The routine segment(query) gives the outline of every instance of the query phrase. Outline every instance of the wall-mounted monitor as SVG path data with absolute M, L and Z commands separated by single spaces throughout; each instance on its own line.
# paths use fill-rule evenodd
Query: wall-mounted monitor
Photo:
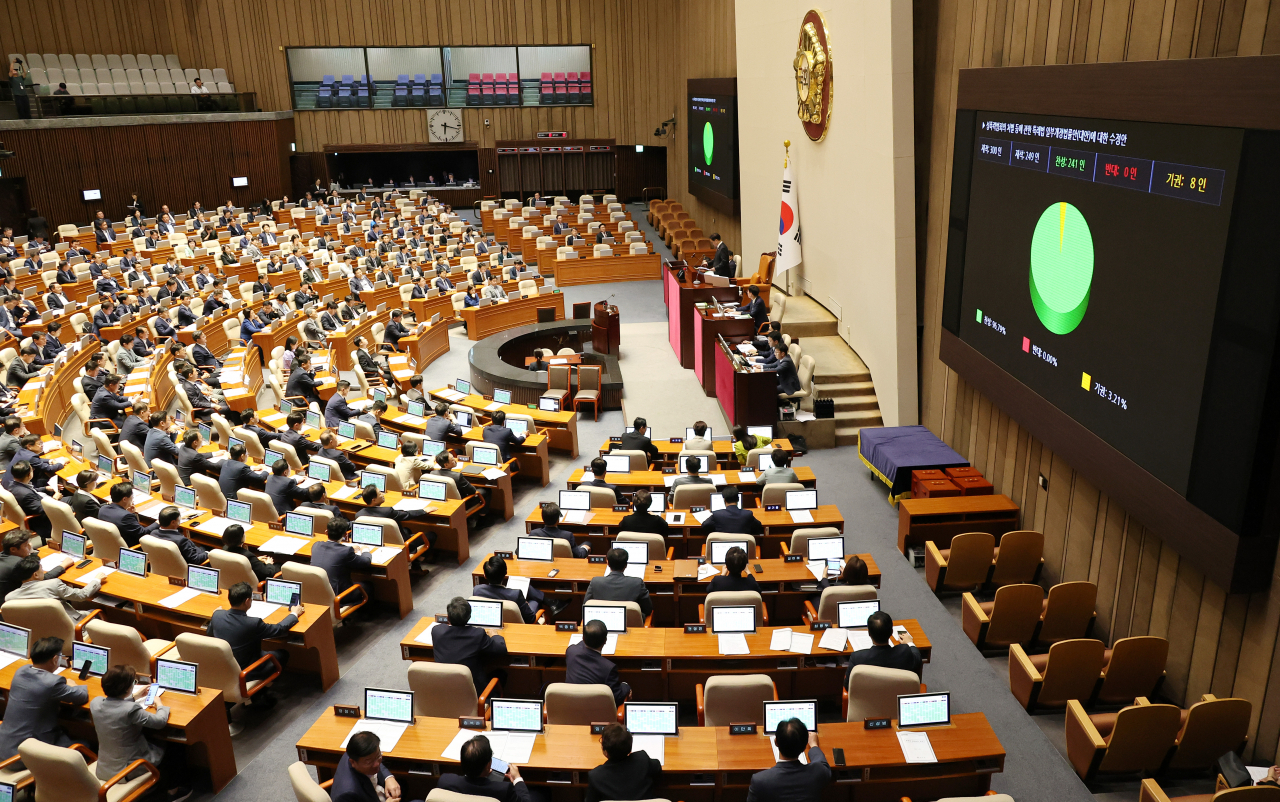
M 687 80 L 686 134 L 688 149 L 688 191 L 715 208 L 728 213 L 737 213 L 739 200 L 738 154 L 738 119 L 736 78 L 692 79 Z
M 249 184 L 248 177 L 232 177 L 231 182 L 233 187 L 247 187 Z
M 101 189 L 89 189 L 82 191 L 83 200 L 87 201 L 102 200 Z

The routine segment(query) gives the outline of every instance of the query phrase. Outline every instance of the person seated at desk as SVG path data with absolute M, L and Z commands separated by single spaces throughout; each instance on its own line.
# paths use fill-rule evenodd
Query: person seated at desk
M 343 480 L 349 481 L 357 477 L 358 470 L 348 457 L 345 452 L 337 448 L 337 435 L 331 431 L 325 431 L 320 438 L 320 448 L 316 455 L 331 460 L 339 465 Z M 335 481 L 338 477 L 332 477 Z
M 143 449 L 143 454 L 146 464 L 150 467 L 154 459 L 161 459 L 176 466 L 178 459 L 178 448 L 175 442 L 175 433 L 171 432 L 174 422 L 172 417 L 163 412 L 152 412 L 148 418 L 148 430 Z
M 295 357 L 293 371 L 288 379 L 285 394 L 289 398 L 302 397 L 307 405 L 314 404 L 319 408 L 323 408 L 325 403 L 320 397 L 311 364 L 312 360 L 310 354 L 301 354 Z
M 491 418 L 491 423 L 482 429 L 482 435 L 484 442 L 497 445 L 504 462 L 511 459 L 511 446 L 523 446 L 527 436 L 517 436 L 505 423 L 507 414 L 501 409 L 493 411 Z M 621 503 L 621 497 L 619 493 L 619 503 Z M 420 380 L 420 376 L 416 377 Z
M 59 339 L 59 334 L 63 325 L 55 320 L 47 324 L 46 331 L 48 332 L 42 356 L 47 360 L 52 361 L 61 353 L 65 350 L 65 346 Z
M 641 800 L 654 797 L 656 790 L 661 784 L 662 763 L 642 750 L 633 752 L 633 737 L 624 725 L 612 721 L 604 728 L 601 738 L 601 748 L 607 762 L 589 771 L 585 802 L 602 802 L 606 800 Z
M 43 368 L 34 364 L 37 354 L 35 347 L 31 345 L 23 346 L 18 358 L 11 361 L 6 376 L 6 385 L 17 390 L 21 390 L 29 380 L 36 378 L 40 375 Z
M 660 452 L 647 435 L 647 422 L 645 418 L 638 417 L 633 420 L 633 430 L 622 435 L 620 449 L 625 450 L 641 450 L 645 452 L 650 463 L 657 462 L 660 458 Z
M 638 603 L 642 617 L 647 618 L 652 611 L 652 601 L 643 580 L 637 577 L 626 576 L 624 572 L 628 562 L 628 551 L 614 547 L 607 552 L 606 559 L 610 571 L 606 575 L 593 578 L 589 584 L 584 596 L 584 603 L 596 599 L 610 601 L 633 601 Z
M 392 309 L 390 318 L 384 334 L 384 341 L 395 349 L 400 350 L 399 340 L 402 338 L 410 335 L 409 329 L 402 323 L 403 313 L 401 309 Z
M 328 797 L 334 802 L 401 802 L 401 790 L 399 784 L 383 764 L 379 736 L 374 732 L 362 731 L 352 735 L 334 773 L 332 785 L 328 791 Z
M 701 468 L 701 457 L 697 456 L 687 456 L 685 459 L 685 467 L 687 474 L 674 479 L 671 486 L 673 496 L 676 488 L 684 485 L 707 484 L 714 484 L 713 480 L 709 477 L 700 475 L 699 472 Z
M 551 355 L 550 351 L 543 349 L 535 349 L 533 353 L 534 361 L 527 366 L 527 370 L 535 372 L 548 370 L 550 366 L 548 360 Z
M 373 404 L 368 411 L 360 415 L 356 419 L 357 421 L 368 424 L 371 428 L 376 438 L 378 434 L 382 433 L 383 429 L 380 424 L 380 418 L 386 413 L 388 406 L 384 400 L 375 400 Z
M 41 566 L 41 559 L 34 553 L 24 558 L 13 568 L 12 577 L 21 584 L 7 594 L 6 601 L 15 600 L 54 600 L 61 601 L 65 612 L 73 622 L 78 622 L 87 614 L 74 606 L 85 604 L 95 597 L 101 586 L 101 579 L 95 578 L 83 587 L 79 587 L 68 584 L 58 577 L 47 577 Z
M 226 641 L 242 671 L 263 657 L 262 640 L 285 637 L 304 612 L 302 603 L 291 607 L 288 615 L 277 624 L 267 624 L 262 619 L 248 616 L 248 611 L 252 603 L 253 587 L 246 582 L 238 582 L 228 590 L 229 609 L 221 608 L 214 611 L 207 626 L 206 635 Z M 268 708 L 274 705 L 275 699 L 268 688 L 254 695 L 254 707 Z M 261 665 L 248 675 L 248 680 L 265 678 L 276 671 L 274 665 L 269 661 Z M 285 649 L 265 652 L 275 657 L 281 669 L 288 663 L 289 655 Z
M 912 642 L 911 635 L 905 635 L 902 642 L 896 645 L 890 645 L 890 639 L 893 634 L 894 624 L 893 619 L 884 611 L 877 611 L 867 618 L 867 633 L 874 645 L 869 648 L 853 652 L 844 676 L 844 686 L 848 687 L 849 680 L 853 667 L 860 665 L 877 666 L 911 671 L 920 676 L 922 672 L 923 659 L 920 651 Z
M 790 466 L 792 458 L 789 450 L 775 446 L 770 455 L 774 467 L 761 472 L 756 481 L 757 486 L 766 486 L 771 483 L 800 483 L 798 476 Z
M 213 412 L 217 412 L 225 416 L 231 411 L 224 401 L 216 401 L 207 394 L 201 386 L 203 382 L 197 380 L 195 368 L 188 363 L 183 363 L 176 369 L 181 385 L 192 407 L 192 416 L 200 421 L 207 422 L 211 421 Z
M 184 560 L 189 564 L 201 565 L 207 562 L 209 552 L 198 546 L 178 529 L 180 511 L 178 507 L 170 505 L 160 511 L 157 522 L 159 526 L 154 532 L 148 533 L 158 538 L 169 541 L 178 547 Z M 119 483 L 112 488 L 124 485 L 124 483 Z
M 60 669 L 64 640 L 55 636 L 38 639 L 32 646 L 30 656 L 31 664 L 19 667 L 14 674 L 8 694 L 4 719 L 0 724 L 0 759 L 7 760 L 18 754 L 18 746 L 29 738 L 60 747 L 70 747 L 74 741 L 58 725 L 63 703 L 77 708 L 89 702 L 88 686 L 83 684 L 72 685 L 65 676 L 53 673 Z M 16 770 L 23 766 L 19 760 L 10 770 Z
M 632 495 L 632 504 L 633 512 L 625 516 L 620 523 L 617 532 L 634 532 L 660 534 L 665 538 L 669 535 L 669 526 L 666 520 L 660 515 L 648 513 L 652 502 L 652 494 L 648 488 L 641 488 Z
M 361 547 L 361 551 L 357 551 L 355 546 L 342 542 L 350 530 L 350 522 L 340 517 L 329 520 L 326 531 L 327 540 L 313 543 L 311 555 L 311 565 L 325 571 L 334 594 L 338 595 L 348 590 L 354 584 L 358 584 L 365 598 L 371 602 L 373 598 L 373 582 L 368 580 L 353 583 L 351 575 L 353 571 L 368 575 L 372 567 L 372 550 Z
M 179 303 L 176 310 L 176 324 L 179 329 L 184 329 L 194 326 L 197 321 L 197 317 L 191 307 L 193 296 L 189 291 L 181 291 L 178 297 Z
M 705 421 L 699 420 L 692 427 L 694 436 L 687 439 L 684 444 L 683 449 L 687 451 L 709 451 L 713 450 L 713 444 L 711 439 L 705 436 L 709 428 Z
M 818 745 L 816 732 L 810 732 L 804 723 L 795 717 L 779 723 L 775 736 L 775 743 L 779 756 L 777 764 L 772 768 L 755 773 L 751 779 L 746 802 L 816 802 L 822 798 L 822 790 L 830 782 L 832 774 L 824 754 Z M 799 756 L 807 750 L 808 764 L 800 763 Z
M 546 598 L 542 591 L 530 586 L 528 597 L 524 592 L 507 587 L 508 569 L 504 557 L 493 555 L 482 565 L 485 581 L 473 588 L 472 595 L 489 599 L 512 601 L 519 610 L 524 624 L 536 624 L 537 611 L 546 605 Z M 559 603 L 549 610 L 553 615 L 568 605 L 567 601 Z
M 68 458 L 59 458 L 55 460 L 48 460 L 40 456 L 42 449 L 38 435 L 28 433 L 19 438 L 19 446 L 15 451 L 10 466 L 16 466 L 18 462 L 27 462 L 33 473 L 32 483 L 39 487 L 45 487 L 58 470 L 68 462 Z M 14 469 L 11 467 L 10 477 Z
M 607 462 L 601 457 L 596 457 L 590 463 L 590 468 L 593 478 L 589 481 L 584 481 L 577 485 L 579 489 L 587 486 L 604 488 L 613 491 L 615 498 L 615 504 L 621 505 L 626 503 L 621 490 L 615 485 L 606 482 L 607 468 Z
M 740 547 L 735 546 L 728 551 L 725 556 L 725 567 L 727 574 L 715 576 L 711 582 L 707 592 L 728 591 L 754 591 L 760 594 L 761 590 L 755 577 L 749 574 L 744 574 L 748 561 L 747 552 Z
M 204 444 L 202 435 L 198 428 L 189 429 L 183 434 L 182 443 L 178 450 L 178 460 L 176 466 L 181 482 L 186 486 L 191 486 L 191 476 L 195 473 L 200 473 L 212 477 L 217 477 L 220 473 L 220 467 L 199 450 Z
M 271 475 L 266 479 L 265 492 L 271 499 L 278 514 L 282 515 L 294 509 L 294 502 L 301 502 L 307 500 L 308 496 L 304 488 L 299 487 L 297 479 L 288 475 L 289 469 L 288 462 L 282 458 L 277 460 L 271 466 Z
M 460 767 L 463 774 L 442 773 L 437 784 L 437 788 L 474 797 L 488 797 L 504 802 L 528 802 L 532 797 L 515 764 L 509 764 L 505 774 L 500 774 L 492 770 L 493 751 L 486 735 L 477 735 L 462 745 L 460 755 Z
M 350 391 L 351 383 L 344 379 L 337 382 L 335 391 L 325 405 L 325 424 L 331 428 L 337 428 L 340 422 L 346 422 L 359 412 L 347 404 L 346 399 Z
M 24 458 L 25 448 L 20 448 L 16 455 L 5 478 L 7 486 L 27 520 L 27 525 L 34 534 L 39 535 L 42 544 L 48 541 L 52 530 L 51 522 L 44 510 L 42 500 L 45 496 L 32 486 L 33 467 L 31 462 Z M 22 439 L 35 438 L 35 435 L 27 435 Z
M 566 682 L 572 684 L 600 684 L 608 686 L 614 695 L 614 705 L 620 705 L 630 697 L 631 689 L 628 683 L 621 681 L 615 664 L 602 655 L 602 650 L 607 643 L 608 631 L 603 621 L 594 619 L 584 624 L 582 640 L 569 646 L 566 651 Z
M 795 365 L 780 341 L 774 344 L 776 363 L 771 369 L 777 371 L 777 393 L 782 394 L 793 394 L 800 391 L 801 387 Z
M 109 493 L 110 501 L 100 507 L 98 514 L 99 519 L 116 527 L 125 543 L 131 548 L 138 548 L 142 536 L 155 534 L 161 525 L 159 520 L 143 527 L 140 523 L 134 510 L 133 487 L 129 482 L 119 482 L 111 486 Z M 167 508 L 176 510 L 176 507 Z
M 448 624 L 434 624 L 431 631 L 434 657 L 436 663 L 464 665 L 471 673 L 477 694 L 483 693 L 490 680 L 498 679 L 500 685 L 507 679 L 507 671 L 498 664 L 507 664 L 508 654 L 505 639 L 500 635 L 490 636 L 484 628 L 469 626 L 471 607 L 466 598 L 457 595 L 447 605 Z
M 0 327 L 8 331 L 19 339 L 23 338 L 20 328 L 20 324 L 15 317 L 15 309 L 19 300 L 19 296 L 15 295 L 5 295 L 0 303 Z
M 369 485 L 363 488 L 360 497 L 366 506 L 356 512 L 355 518 L 357 522 L 362 517 L 378 517 L 392 520 L 402 527 L 412 521 L 424 521 L 430 515 L 426 509 L 412 510 L 401 510 L 385 506 L 386 496 L 373 485 Z M 434 544 L 437 538 L 437 532 L 428 530 L 422 533 L 427 540 L 429 546 Z M 463 499 L 468 495 L 463 493 Z
M 128 376 L 135 368 L 147 361 L 145 357 L 138 354 L 134 347 L 136 338 L 133 334 L 125 333 L 120 340 L 120 347 L 117 352 L 116 360 L 122 376 Z
M 160 769 L 160 777 L 156 787 L 165 792 L 158 797 L 165 802 L 180 802 L 192 794 L 192 789 L 182 784 L 186 768 L 182 747 L 172 741 L 164 746 L 148 741 L 144 730 L 160 730 L 168 724 L 170 708 L 158 704 L 155 713 L 149 712 L 132 695 L 137 679 L 135 668 L 127 665 L 112 665 L 101 678 L 102 696 L 94 698 L 88 705 L 99 743 L 98 759 L 95 765 L 95 777 L 104 782 L 123 772 L 136 760 L 145 760 Z M 136 768 L 127 778 L 142 777 L 146 769 Z
M 493 276 L 489 280 L 487 285 L 484 290 L 484 297 L 495 301 L 508 300 L 508 295 L 501 285 L 501 278 L 498 276 Z
M 47 286 L 49 291 L 45 298 L 47 310 L 54 311 L 63 309 L 71 301 L 62 290 L 60 285 L 56 283 L 51 283 Z
M 745 426 L 737 425 L 732 429 L 733 446 L 735 457 L 739 465 L 745 470 L 749 452 L 754 449 L 762 447 L 772 442 L 771 438 L 762 435 L 750 434 Z
M 229 448 L 227 457 L 219 466 L 218 484 L 221 491 L 227 499 L 236 499 L 238 489 L 247 488 L 262 491 L 268 479 L 268 473 L 255 471 L 245 463 L 246 451 L 243 445 L 236 443 Z
M 91 418 L 95 420 L 103 419 L 111 421 L 118 430 L 124 425 L 126 412 L 133 404 L 133 400 L 125 397 L 121 392 L 122 376 L 115 374 L 108 374 L 105 378 L 101 390 L 96 393 L 92 402 L 90 412 Z
M 192 359 L 195 365 L 201 372 L 206 382 L 215 387 L 219 386 L 215 376 L 222 366 L 220 362 L 208 348 L 206 344 L 207 340 L 204 331 L 194 331 L 192 335 L 193 344 L 191 349 Z
M 394 464 L 394 469 L 402 487 L 407 488 L 417 488 L 422 472 L 434 470 L 435 464 L 428 459 L 417 456 L 417 443 L 406 440 L 400 445 L 400 454 L 395 457 Z
M 228 553 L 245 557 L 248 561 L 251 569 L 259 582 L 277 575 L 278 572 L 272 557 L 267 555 L 257 556 L 244 545 L 244 527 L 239 524 L 232 524 L 225 529 L 222 534 L 222 549 Z
M 543 526 L 530 532 L 531 537 L 559 538 L 568 540 L 573 557 L 584 558 L 590 553 L 590 543 L 576 544 L 574 535 L 571 531 L 558 528 L 558 524 L 562 516 L 562 512 L 558 504 L 554 502 L 543 502 L 540 507 Z
M 9 466 L 20 445 L 20 438 L 29 433 L 22 419 L 16 415 L 10 414 L 3 419 L 3 426 L 0 430 L 0 473 L 7 472 Z
M 487 505 L 490 495 L 490 487 L 477 488 L 471 484 L 461 472 L 456 469 L 459 460 L 447 449 L 438 453 L 435 457 L 437 468 L 432 471 L 432 475 L 446 476 L 453 480 L 461 498 L 465 500 L 473 495 L 477 495 Z
M 737 488 L 730 485 L 722 490 L 721 495 L 726 505 L 724 509 L 713 512 L 701 525 L 700 531 L 704 536 L 715 532 L 748 534 L 757 537 L 763 536 L 763 526 L 751 511 L 739 508 L 740 496 Z
M 333 516 L 333 520 L 347 519 L 340 508 L 328 501 L 324 484 L 320 483 L 307 487 L 308 500 L 299 505 L 298 510 L 313 509 L 327 511 Z
M 460 426 L 449 417 L 450 408 L 445 402 L 437 402 L 432 408 L 433 416 L 427 420 L 425 432 L 427 439 L 445 441 L 449 436 L 461 438 L 464 433 Z
M 257 437 L 260 444 L 264 449 L 270 448 L 271 443 L 282 438 L 278 433 L 265 429 L 261 426 L 255 410 L 249 409 L 241 412 L 238 419 L 240 427 L 253 434 Z
M 0 604 L 4 601 L 9 593 L 14 591 L 23 581 L 15 574 L 17 566 L 34 553 L 31 542 L 35 534 L 26 528 L 12 529 L 5 534 L 2 543 L 3 553 L 0 553 Z M 59 577 L 76 562 L 71 556 L 64 555 L 57 564 L 44 574 L 45 580 Z
M 768 310 L 760 296 L 760 288 L 753 284 L 747 288 L 748 300 L 738 308 L 738 312 L 750 314 L 757 329 L 769 322 Z
M 402 394 L 402 398 L 406 401 L 411 401 L 420 400 L 425 401 L 426 397 L 422 390 L 423 378 L 422 374 L 415 374 L 409 378 L 409 389 Z
M 57 267 L 55 280 L 58 285 L 73 284 L 79 280 L 72 266 L 67 261 L 60 261 Z
M 76 489 L 68 501 L 64 495 L 64 502 L 70 506 L 76 518 L 82 525 L 86 519 L 98 517 L 98 513 L 102 505 L 100 500 L 92 493 L 99 481 L 99 474 L 93 470 L 82 470 L 76 475 L 75 484 Z

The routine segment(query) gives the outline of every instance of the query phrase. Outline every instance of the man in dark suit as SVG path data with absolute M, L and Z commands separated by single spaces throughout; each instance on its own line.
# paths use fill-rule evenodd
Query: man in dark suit
M 335 447 L 338 439 L 333 431 L 326 431 L 320 438 L 320 448 L 316 455 L 337 463 L 342 473 L 342 479 L 348 481 L 356 478 L 358 471 L 345 452 Z M 336 481 L 339 477 L 330 477 Z
M 763 301 L 760 297 L 760 292 L 759 287 L 753 284 L 749 286 L 747 290 L 748 296 L 747 302 L 739 307 L 739 311 L 751 315 L 757 330 L 769 321 L 768 311 Z
M 369 573 L 372 563 L 372 555 L 369 550 L 359 554 L 352 545 L 342 542 L 350 530 L 350 523 L 344 518 L 334 518 L 328 522 L 326 533 L 328 541 L 314 543 L 311 556 L 311 565 L 325 571 L 335 595 L 342 593 L 355 584 L 351 577 L 353 571 Z M 372 581 L 359 581 L 366 599 L 372 600 Z
M 379 736 L 373 732 L 363 731 L 352 735 L 334 773 L 333 782 L 327 794 L 333 802 L 379 802 L 383 798 L 389 802 L 402 798 L 399 784 L 383 764 Z
M 267 481 L 268 473 L 255 471 L 245 463 L 246 451 L 244 446 L 238 443 L 231 446 L 228 452 L 230 456 L 219 465 L 219 487 L 226 498 L 230 500 L 236 499 L 238 489 L 243 487 L 262 491 Z
M 778 393 L 792 394 L 800 391 L 801 387 L 795 365 L 780 342 L 775 345 L 774 350 L 777 362 L 774 368 L 777 372 Z
M 142 536 L 154 534 L 160 527 L 159 520 L 145 527 L 141 526 L 134 510 L 133 487 L 127 482 L 119 482 L 110 488 L 110 502 L 102 505 L 98 512 L 98 519 L 116 526 L 126 544 L 132 548 L 138 548 Z
M 504 557 L 493 555 L 483 565 L 485 583 L 474 586 L 472 594 L 483 598 L 510 601 L 514 603 L 520 611 L 524 624 L 536 624 L 536 615 L 545 600 L 544 594 L 531 586 L 528 598 L 523 591 L 507 587 L 508 571 Z
M 511 460 L 510 450 L 511 446 L 522 446 L 526 438 L 522 436 L 516 436 L 512 430 L 505 425 L 506 413 L 502 410 L 497 410 L 492 413 L 491 424 L 482 429 L 483 440 L 488 443 L 492 443 L 498 446 L 503 461 Z
M 70 300 L 63 292 L 60 285 L 52 282 L 49 286 L 49 291 L 45 298 L 47 308 L 52 311 L 63 309 Z
M 349 406 L 346 401 L 351 385 L 349 381 L 344 379 L 337 382 L 335 391 L 325 406 L 325 424 L 331 428 L 337 428 L 340 422 L 349 421 L 351 417 L 357 415 L 358 411 Z
M 318 452 L 321 448 L 320 444 L 306 438 L 301 431 L 305 417 L 305 413 L 299 410 L 293 410 L 286 419 L 287 428 L 281 435 L 280 440 L 293 447 L 301 464 L 305 466 L 309 464 L 311 452 Z
M 623 433 L 620 448 L 624 450 L 643 450 L 646 454 L 649 462 L 656 462 L 660 457 L 660 452 L 647 435 L 647 422 L 645 418 L 638 417 L 633 420 L 633 432 Z
M 44 511 L 42 501 L 43 496 L 31 486 L 32 472 L 32 465 L 24 459 L 15 459 L 9 470 L 10 483 L 8 489 L 28 519 L 27 525 L 32 532 L 40 536 L 42 543 L 47 542 L 51 533 L 51 523 Z
M 245 557 L 259 582 L 276 575 L 278 571 L 273 558 L 269 556 L 258 556 L 244 546 L 244 527 L 239 524 L 232 524 L 225 529 L 222 534 L 222 549 L 229 553 Z
M 606 625 L 598 619 L 592 619 L 583 628 L 583 636 L 581 641 L 568 647 L 566 654 L 566 682 L 573 684 L 603 684 L 609 686 L 613 693 L 616 705 L 620 705 L 629 698 L 631 691 L 629 684 L 620 680 L 616 665 L 601 654 L 607 641 L 608 633 Z
M 446 476 L 453 480 L 461 498 L 466 499 L 473 495 L 478 495 L 487 503 L 490 492 L 489 488 L 477 488 L 470 484 L 460 471 L 456 470 L 458 462 L 451 452 L 446 449 L 438 453 L 435 458 L 436 463 L 439 467 L 431 473 L 435 475 Z
M 472 608 L 465 598 L 458 596 L 451 600 L 447 608 L 448 624 L 436 624 L 431 630 L 435 662 L 439 663 L 465 665 L 471 672 L 477 693 L 483 693 L 490 680 L 496 678 L 500 683 L 506 680 L 507 672 L 501 666 L 507 663 L 508 655 L 505 639 L 500 635 L 491 637 L 483 628 L 468 626 Z
M 265 491 L 272 501 L 277 513 L 281 515 L 293 510 L 295 502 L 301 502 L 307 500 L 307 494 L 305 490 L 299 487 L 296 479 L 287 475 L 289 470 L 287 460 L 279 459 L 271 466 L 271 474 L 265 481 Z
M 15 570 L 24 559 L 34 553 L 31 543 L 33 533 L 26 529 L 15 529 L 5 533 L 3 540 L 3 552 L 0 556 L 0 603 L 12 591 L 24 583 Z M 58 566 L 52 568 L 43 575 L 46 580 L 59 577 L 76 562 L 73 558 L 64 555 Z
M 189 564 L 202 565 L 208 560 L 208 553 L 205 549 L 198 547 L 177 528 L 181 510 L 175 506 L 167 506 L 161 510 L 158 516 L 158 528 L 150 534 L 156 537 L 170 542 L 177 546 L 184 560 Z
M 33 346 L 29 345 L 22 348 L 19 357 L 11 361 L 6 377 L 6 385 L 11 388 L 20 389 L 30 380 L 40 375 L 41 367 L 34 364 L 37 353 Z
M 399 349 L 399 341 L 401 338 L 409 335 L 409 331 L 404 325 L 402 321 L 403 312 L 400 309 L 392 310 L 390 319 L 384 333 L 384 341 L 389 344 L 394 348 Z
M 661 515 L 651 514 L 649 511 L 652 501 L 651 491 L 646 488 L 641 488 L 632 495 L 632 504 L 633 512 L 625 516 L 620 523 L 618 531 L 649 533 L 658 534 L 666 537 L 669 532 L 669 526 L 667 522 Z
M 541 506 L 541 511 L 543 526 L 530 532 L 530 536 L 535 537 L 561 538 L 568 541 L 574 557 L 584 558 L 590 553 L 590 543 L 576 544 L 574 535 L 571 531 L 559 528 L 558 524 L 562 516 L 562 511 L 556 502 L 544 502 Z
M 617 486 L 609 484 L 605 479 L 607 472 L 607 465 L 604 459 L 600 457 L 596 457 L 590 464 L 593 480 L 582 482 L 578 487 L 589 486 L 599 487 L 611 490 L 615 496 L 615 504 L 620 505 L 626 503 L 621 491 Z
M 749 534 L 758 537 L 764 533 L 761 522 L 750 511 L 739 508 L 739 490 L 731 485 L 725 487 L 721 494 L 725 504 L 725 509 L 714 512 L 701 524 L 701 533 L 705 535 L 716 532 Z
M 198 429 L 189 429 L 184 434 L 182 440 L 183 445 L 178 449 L 178 461 L 176 465 L 180 479 L 184 485 L 191 486 L 191 474 L 200 473 L 213 477 L 219 476 L 220 472 L 219 466 L 198 450 L 204 445 L 202 435 Z
M 143 400 L 138 400 L 133 403 L 132 410 L 125 420 L 120 433 L 120 442 L 128 442 L 134 445 L 141 452 L 145 449 L 147 436 L 150 430 L 147 422 L 150 412 L 149 404 Z
M 746 802 L 817 802 L 821 797 L 822 789 L 831 781 L 831 770 L 822 751 L 818 746 L 816 732 L 811 733 L 800 719 L 792 718 L 779 723 L 775 736 L 775 742 L 779 756 L 777 764 L 772 768 L 758 772 L 752 776 Z M 808 764 L 800 763 L 799 756 L 807 750 Z
M 86 705 L 89 699 L 88 687 L 82 683 L 72 683 L 68 677 L 53 673 L 59 670 L 64 641 L 56 637 L 47 637 L 36 640 L 31 649 L 31 665 L 24 665 L 17 669 L 7 694 L 6 715 L 0 725 L 0 757 L 6 760 L 18 754 L 18 746 L 28 738 L 63 747 L 69 747 L 73 741 L 58 724 L 63 702 L 77 708 Z
M 262 619 L 248 616 L 247 613 L 252 603 L 253 587 L 245 582 L 238 582 L 228 590 L 229 609 L 215 609 L 207 627 L 206 636 L 223 639 L 229 644 L 238 664 L 242 670 L 263 657 L 262 640 L 280 638 L 286 635 L 305 610 L 301 604 L 291 607 L 288 615 L 276 624 L 267 624 Z M 257 668 L 249 675 L 249 679 L 259 679 L 274 673 L 275 667 L 270 661 Z M 285 649 L 266 652 L 275 657 L 281 667 L 287 664 L 289 655 Z M 269 690 L 256 695 L 254 701 L 256 706 L 265 702 L 268 707 L 272 703 Z
M 910 635 L 905 636 L 906 640 L 896 645 L 890 645 L 890 639 L 893 633 L 893 620 L 886 612 L 878 611 L 870 616 L 867 621 L 867 633 L 873 643 L 872 647 L 854 652 L 845 673 L 845 687 L 847 687 L 852 668 L 859 665 L 877 666 L 912 671 L 920 676 L 922 672 L 922 656 L 920 650 L 910 642 Z
M 449 417 L 449 406 L 441 401 L 432 406 L 433 416 L 427 420 L 425 432 L 428 439 L 444 441 L 450 436 L 461 438 L 463 434 L 462 428 Z
M 287 397 L 303 397 L 308 405 L 314 403 L 319 407 L 323 408 L 324 402 L 319 395 L 314 376 L 311 371 L 311 358 L 309 354 L 301 354 L 295 360 L 292 374 L 288 378 L 285 392 Z
M 90 414 L 93 419 L 109 419 L 118 429 L 124 425 L 126 410 L 130 407 L 132 402 L 120 393 L 122 378 L 119 374 L 108 374 L 104 380 L 103 386 L 100 391 L 96 393 L 91 404 Z
M 27 462 L 32 470 L 32 484 L 39 487 L 46 486 L 50 478 L 56 474 L 58 470 L 67 463 L 67 459 L 48 460 L 40 456 L 42 449 L 39 436 L 29 433 L 22 436 L 12 458 L 9 479 L 13 476 L 13 466 L 20 462 Z M 4 487 L 8 487 L 8 482 L 3 482 Z
M 716 249 L 710 264 L 712 271 L 717 275 L 732 279 L 736 276 L 737 268 L 730 251 L 718 233 L 713 233 L 710 238 Z
M 328 501 L 324 484 L 316 484 L 307 488 L 309 500 L 299 505 L 299 510 L 316 509 L 329 512 L 335 520 L 346 520 L 346 517 L 340 508 Z
M 174 441 L 174 435 L 170 432 L 173 422 L 164 412 L 153 412 L 148 419 L 149 429 L 143 450 L 144 459 L 147 465 L 151 466 L 153 460 L 159 458 L 176 467 L 178 458 L 178 448 Z
M 642 579 L 624 575 L 628 560 L 628 553 L 624 550 L 615 548 L 608 551 L 606 557 L 610 571 L 606 575 L 592 579 L 584 596 L 584 603 L 595 599 L 613 601 L 633 601 L 638 603 L 642 617 L 647 617 L 652 610 L 652 601 Z
M 661 763 L 657 759 L 649 757 L 644 750 L 632 752 L 633 739 L 626 727 L 613 721 L 602 732 L 601 747 L 607 761 L 588 772 L 588 786 L 586 792 L 586 802 L 599 802 L 603 800 L 644 799 L 653 797 L 661 783 Z
M 366 506 L 358 511 L 355 516 L 356 521 L 363 517 L 373 517 L 386 518 L 394 521 L 403 528 L 408 522 L 425 520 L 429 513 L 425 510 L 399 510 L 392 507 L 384 506 L 385 500 L 385 494 L 377 490 L 376 486 L 370 485 L 362 489 L 360 497 Z M 422 533 L 430 544 L 434 544 L 437 538 L 436 532 L 429 530 Z
M 502 802 L 530 802 L 530 794 L 515 764 L 509 764 L 505 776 L 492 770 L 493 753 L 488 738 L 483 735 L 477 735 L 462 745 L 460 757 L 461 774 L 442 774 L 437 784 L 441 789 L 467 795 L 493 798 Z
M 206 394 L 197 381 L 195 369 L 192 365 L 184 363 L 177 370 L 181 386 L 193 409 L 192 413 L 193 417 L 206 422 L 211 420 L 213 412 L 219 412 L 225 416 L 229 411 L 229 407 L 224 403 L 217 403 Z

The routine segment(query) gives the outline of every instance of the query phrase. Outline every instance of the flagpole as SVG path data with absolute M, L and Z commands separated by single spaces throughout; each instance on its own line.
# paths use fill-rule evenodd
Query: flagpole
M 784 146 L 785 150 L 784 159 L 784 169 L 788 166 L 789 160 L 789 152 L 790 140 L 784 140 Z

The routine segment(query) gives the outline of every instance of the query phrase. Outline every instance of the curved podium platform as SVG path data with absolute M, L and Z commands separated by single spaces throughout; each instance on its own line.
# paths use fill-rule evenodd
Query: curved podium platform
M 472 386 L 476 392 L 491 396 L 494 387 L 512 391 L 512 404 L 535 404 L 546 388 L 546 372 L 531 372 L 522 366 L 535 349 L 549 349 L 555 352 L 567 346 L 583 354 L 582 364 L 603 367 L 601 410 L 621 409 L 623 382 L 616 355 L 595 353 L 591 348 L 592 319 L 571 319 L 514 327 L 486 337 L 471 348 L 469 359 Z

